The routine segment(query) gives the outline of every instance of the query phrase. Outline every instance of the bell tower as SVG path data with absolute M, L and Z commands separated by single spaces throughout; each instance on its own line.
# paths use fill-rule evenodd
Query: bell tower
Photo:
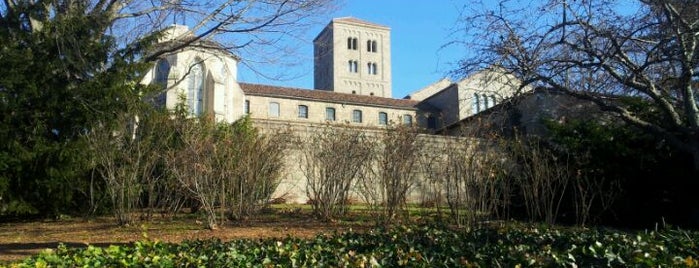
M 351 17 L 334 18 L 314 40 L 314 89 L 319 90 L 325 90 L 343 93 L 366 95 L 391 98 L 391 69 L 390 28 Z

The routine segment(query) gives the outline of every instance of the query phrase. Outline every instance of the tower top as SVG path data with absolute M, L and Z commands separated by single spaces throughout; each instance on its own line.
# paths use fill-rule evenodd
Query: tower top
M 325 90 L 337 92 L 391 98 L 391 69 L 390 28 L 386 26 L 351 17 L 339 17 L 331 20 L 329 24 L 322 30 L 314 40 L 314 89 Z
M 367 27 L 382 28 L 386 30 L 390 30 L 390 27 L 363 20 L 349 16 L 347 17 L 334 18 L 331 22 L 332 23 L 337 23 L 352 24 L 360 26 Z

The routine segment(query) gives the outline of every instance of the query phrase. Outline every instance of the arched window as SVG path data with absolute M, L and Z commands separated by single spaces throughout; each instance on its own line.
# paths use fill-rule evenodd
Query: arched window
M 298 108 L 298 117 L 301 118 L 308 118 L 308 106 L 304 105 L 299 105 Z
M 367 40 L 367 52 L 372 52 L 372 42 L 371 40 Z
M 373 70 L 372 72 L 372 63 L 367 63 L 367 72 L 368 74 L 372 74 Z
M 489 97 L 487 95 L 483 94 L 482 96 L 483 102 L 483 110 L 484 110 L 490 107 L 489 102 Z
M 349 37 L 347 40 L 348 50 L 357 50 L 358 43 L 358 39 L 357 38 Z
M 372 63 L 372 74 L 376 75 L 377 73 L 377 65 L 376 63 Z
M 353 114 L 352 121 L 354 123 L 362 123 L 362 111 L 360 110 L 353 110 Z
M 168 77 L 170 70 L 170 66 L 169 62 L 165 59 L 160 59 L 157 63 L 156 65 L 155 76 L 153 80 L 156 84 L 160 85 L 164 88 L 166 88 L 167 87 Z
M 334 121 L 336 120 L 335 113 L 335 109 L 331 107 L 326 107 L 326 120 L 329 121 Z
M 187 102 L 188 107 L 191 115 L 198 116 L 203 113 L 204 103 L 204 80 L 203 76 L 204 72 L 203 67 L 201 63 L 198 63 L 191 67 L 190 72 L 188 75 Z
M 372 52 L 377 52 L 377 41 L 373 41 L 371 42 Z
M 405 114 L 407 115 L 403 115 L 403 124 L 407 126 L 412 126 L 412 117 L 413 116 Z
M 379 125 L 387 125 L 388 122 L 387 117 L 387 113 L 383 112 L 379 112 L 378 117 L 379 121 Z
M 278 102 L 270 102 L 269 109 L 269 116 L 272 117 L 279 117 L 280 115 L 280 106 Z

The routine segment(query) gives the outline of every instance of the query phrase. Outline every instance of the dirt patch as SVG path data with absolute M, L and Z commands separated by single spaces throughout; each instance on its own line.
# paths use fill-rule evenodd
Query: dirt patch
M 28 257 L 48 248 L 55 248 L 61 243 L 74 247 L 91 245 L 104 246 L 126 244 L 145 239 L 176 243 L 186 240 L 191 240 L 217 238 L 226 241 L 238 239 L 282 238 L 289 236 L 304 238 L 310 238 L 320 234 L 330 234 L 334 232 L 341 232 L 351 229 L 358 230 L 366 228 L 366 224 L 357 222 L 341 222 L 329 223 L 316 220 L 311 215 L 267 215 L 256 219 L 226 223 L 216 230 L 206 230 L 195 217 L 184 217 L 177 219 L 157 219 L 142 222 L 129 226 L 117 226 L 111 217 L 103 217 L 86 220 L 81 218 L 66 219 L 53 221 L 40 221 L 0 224 L 0 261 L 4 262 L 22 259 Z

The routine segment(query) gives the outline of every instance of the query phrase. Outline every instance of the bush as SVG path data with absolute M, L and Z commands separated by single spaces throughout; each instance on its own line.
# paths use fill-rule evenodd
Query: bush
M 581 230 L 539 227 L 513 224 L 506 227 L 485 227 L 469 231 L 433 226 L 401 226 L 388 229 L 378 229 L 364 233 L 350 232 L 328 236 L 319 236 L 311 240 L 303 240 L 291 237 L 281 239 L 222 241 L 217 240 L 191 241 L 180 244 L 168 244 L 150 241 L 138 242 L 131 246 L 111 246 L 107 248 L 90 247 L 79 249 L 71 249 L 61 246 L 55 251 L 48 251 L 13 266 L 21 267 L 68 266 L 132 266 L 171 267 L 175 266 L 238 267 L 374 267 L 382 266 L 447 267 L 463 266 L 468 267 L 567 267 L 574 266 L 589 267 L 652 266 L 699 267 L 699 233 L 679 230 L 664 230 L 653 232 L 628 233 L 610 230 Z

